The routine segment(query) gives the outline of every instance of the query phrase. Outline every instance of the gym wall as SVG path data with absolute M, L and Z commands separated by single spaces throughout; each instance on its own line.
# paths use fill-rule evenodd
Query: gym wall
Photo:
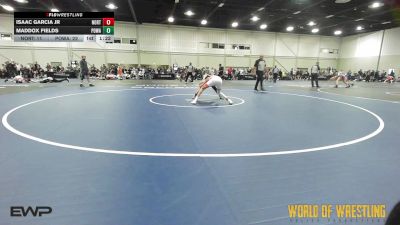
M 191 62 L 198 67 L 208 66 L 216 67 L 220 64 L 228 66 L 251 67 L 260 54 L 265 56 L 268 66 L 276 65 L 288 71 L 292 68 L 310 68 L 316 61 L 320 61 L 321 67 L 337 67 L 339 55 L 337 52 L 331 53 L 322 50 L 339 50 L 341 38 L 315 35 L 306 35 L 225 29 L 219 29 L 200 27 L 185 27 L 181 26 L 148 24 L 137 25 L 133 23 L 116 21 L 115 26 L 115 38 L 133 38 L 137 40 L 137 44 L 70 43 L 21 43 L 10 41 L 0 40 L 0 62 L 12 60 L 25 64 L 37 61 L 43 65 L 48 62 L 61 62 L 66 66 L 70 60 L 79 60 L 81 55 L 86 55 L 89 63 L 98 66 L 104 63 L 163 65 L 171 65 L 175 63 L 186 65 Z M 0 14 L 0 32 L 7 33 L 13 33 L 13 15 Z M 231 45 L 249 45 L 250 49 L 235 50 Z M 225 49 L 212 48 L 212 43 L 225 44 Z
M 378 69 L 379 70 L 398 69 L 400 64 L 400 45 L 398 44 L 400 35 L 400 27 L 387 30 L 350 36 L 342 38 L 340 50 L 339 69 L 357 71 L 360 69 L 367 70 L 371 69 L 374 70 Z

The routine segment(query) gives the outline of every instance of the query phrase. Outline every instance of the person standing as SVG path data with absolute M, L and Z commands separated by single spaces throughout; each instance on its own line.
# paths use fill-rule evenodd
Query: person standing
M 100 69 L 101 70 L 100 75 L 100 79 L 105 79 L 105 78 L 107 74 L 107 68 L 105 64 L 103 64 Z
M 220 65 L 219 63 L 218 76 L 221 76 L 219 77 L 223 78 L 224 72 L 224 68 L 221 63 Z
M 187 68 L 187 72 L 185 80 L 186 84 L 190 75 L 191 78 L 191 82 L 193 82 L 194 78 L 193 77 L 194 67 L 193 67 L 191 62 L 190 62 L 188 67 Z
M 291 80 L 295 80 L 293 68 L 292 67 L 289 73 L 290 78 Z
M 39 73 L 40 66 L 36 61 L 32 67 L 33 77 L 36 78 L 37 77 Z
M 94 86 L 90 81 L 89 73 L 89 69 L 86 61 L 86 56 L 82 56 L 82 58 L 80 62 L 81 76 L 81 80 L 80 87 L 84 87 L 83 82 L 84 78 L 86 77 L 89 84 L 89 86 Z
M 227 71 L 227 79 L 229 80 L 233 80 L 233 76 L 232 75 L 233 71 L 232 67 L 229 67 Z
M 52 68 L 52 66 L 48 63 L 47 62 L 46 68 L 47 72 L 50 72 Z
M 122 66 L 118 66 L 117 73 L 118 78 L 121 79 L 123 78 L 123 71 Z
M 12 77 L 19 75 L 17 73 L 16 65 L 14 61 L 11 61 L 11 63 L 9 63 L 9 70 L 8 68 L 9 73 L 11 76 Z
M 278 76 L 280 71 L 279 68 L 277 68 L 276 64 L 273 69 L 273 82 L 276 83 Z
M 374 70 L 370 71 L 368 69 L 367 76 L 365 78 L 365 82 L 370 82 L 371 80 L 371 75 L 372 77 L 375 72 L 373 71 Z
M 178 64 L 175 62 L 172 67 L 173 67 L 172 70 L 173 68 L 173 72 L 176 76 L 178 72 L 179 67 L 178 69 Z
M 256 72 L 256 78 L 257 80 L 254 89 L 256 91 L 258 91 L 258 85 L 260 82 L 261 91 L 264 91 L 263 84 L 263 80 L 266 69 L 266 63 L 262 55 L 261 55 L 259 59 L 255 61 L 254 68 L 254 69 Z
M 311 83 L 313 88 L 314 86 L 314 81 L 315 81 L 317 89 L 318 87 L 319 89 L 318 81 L 318 77 L 320 73 L 320 71 L 319 62 L 316 62 L 316 65 L 312 66 L 311 69 Z

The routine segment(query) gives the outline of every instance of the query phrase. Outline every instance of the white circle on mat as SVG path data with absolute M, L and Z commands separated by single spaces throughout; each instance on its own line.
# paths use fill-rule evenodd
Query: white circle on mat
M 379 126 L 372 132 L 362 137 L 340 143 L 323 146 L 301 149 L 281 150 L 277 150 L 266 152 L 254 152 L 232 153 L 194 153 L 154 152 L 132 151 L 96 148 L 66 144 L 40 138 L 23 132 L 18 130 L 9 124 L 8 117 L 14 112 L 20 109 L 36 103 L 50 100 L 79 95 L 109 92 L 130 91 L 139 89 L 123 89 L 121 90 L 112 90 L 89 92 L 64 95 L 46 98 L 30 102 L 13 108 L 3 115 L 2 119 L 2 123 L 4 127 L 13 133 L 22 137 L 45 144 L 63 148 L 63 149 L 67 149 L 91 152 L 113 154 L 123 155 L 140 156 L 167 157 L 194 157 L 217 158 L 242 157 L 259 157 L 264 156 L 285 155 L 321 151 L 331 149 L 338 149 L 338 148 L 358 143 L 372 138 L 380 133 L 384 128 L 384 123 L 383 119 L 373 112 L 359 106 L 348 103 L 330 99 L 305 95 L 279 92 L 266 92 L 268 93 L 295 96 L 309 98 L 341 104 L 358 109 L 371 115 L 379 122 Z
M 156 96 L 149 99 L 150 102 L 157 105 L 172 107 L 183 108 L 220 108 L 237 106 L 242 104 L 246 101 L 242 99 L 237 97 L 227 96 L 230 98 L 237 101 L 234 101 L 234 104 L 230 105 L 226 104 L 227 105 L 214 105 L 216 106 L 208 105 L 204 105 L 206 106 L 200 105 L 192 105 L 189 103 L 187 103 L 184 105 L 169 104 L 157 102 L 156 99 L 167 97 L 180 96 L 194 96 L 191 94 L 173 94 L 169 95 L 166 95 Z M 214 96 L 214 95 L 210 95 L 206 94 L 201 96 Z M 219 101 L 219 99 L 216 99 L 216 101 Z M 226 100 L 222 100 L 220 101 L 224 101 Z M 217 96 L 215 95 L 216 98 Z

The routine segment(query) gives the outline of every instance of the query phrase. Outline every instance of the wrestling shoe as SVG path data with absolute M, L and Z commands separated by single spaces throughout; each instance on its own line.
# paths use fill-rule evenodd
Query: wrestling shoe
M 234 102 L 230 99 L 228 99 L 229 106 L 230 105 L 234 104 L 232 103 Z
M 194 100 L 190 102 L 192 103 L 190 104 L 196 105 L 197 103 L 198 102 Z
M 94 87 L 96 85 L 92 84 L 89 84 L 90 87 Z
M 82 84 L 80 84 L 80 87 L 84 87 L 84 85 Z
M 338 88 L 338 85 L 335 85 L 335 88 Z

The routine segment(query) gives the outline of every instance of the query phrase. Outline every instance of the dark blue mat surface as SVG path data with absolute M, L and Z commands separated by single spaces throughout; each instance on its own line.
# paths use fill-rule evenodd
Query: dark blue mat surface
M 242 90 L 225 90 L 226 95 L 242 98 L 246 103 L 232 107 L 212 108 L 207 106 L 225 106 L 226 102 L 218 100 L 215 96 L 204 96 L 198 108 L 183 108 L 163 106 L 150 103 L 149 98 L 164 95 L 189 94 L 157 98 L 159 103 L 177 105 L 188 105 L 194 89 L 147 89 L 77 95 L 40 102 L 19 109 L 10 115 L 8 121 L 14 128 L 37 137 L 61 143 L 87 147 L 129 151 L 192 153 L 234 153 L 267 152 L 309 148 L 344 142 L 367 135 L 377 129 L 379 123 L 372 115 L 350 106 L 332 102 L 299 96 L 304 95 L 326 98 L 356 105 L 374 112 L 385 121 L 385 129 L 375 137 L 356 144 L 324 151 L 275 156 L 225 158 L 192 158 L 135 156 L 85 152 L 48 145 L 20 137 L 1 126 L 0 133 L 1 150 L 0 155 L 0 212 L 1 224 L 97 224 L 183 224 L 290 224 L 287 209 L 288 204 L 305 203 L 314 204 L 387 204 L 390 208 L 399 198 L 399 178 L 399 132 L 400 117 L 395 116 L 400 110 L 400 105 L 389 103 L 307 91 L 283 90 L 275 86 L 270 93 L 258 93 Z M 94 89 L 52 88 L 31 92 L 0 96 L 0 111 L 2 115 L 11 109 L 25 103 L 49 97 L 78 93 L 116 89 L 99 87 Z M 9 207 L 13 205 L 50 205 L 54 210 L 51 215 L 41 218 L 10 218 Z M 284 92 L 298 95 L 285 95 L 271 92 Z

